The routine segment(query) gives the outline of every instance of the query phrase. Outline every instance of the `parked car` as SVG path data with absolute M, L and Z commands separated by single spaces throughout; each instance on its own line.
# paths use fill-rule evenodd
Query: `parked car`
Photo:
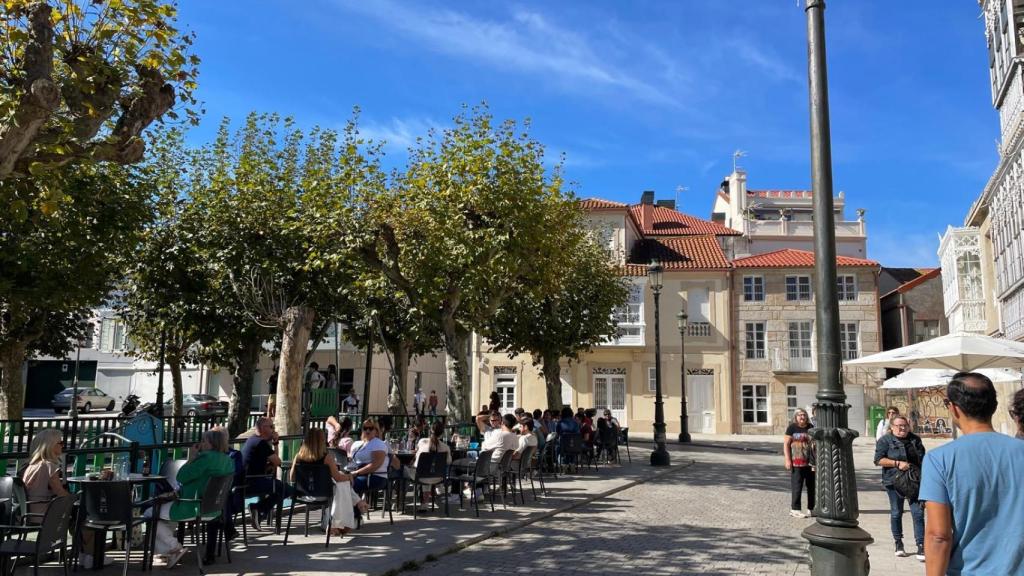
M 226 415 L 228 411 L 229 402 L 220 400 L 212 395 L 202 394 L 183 394 L 183 413 L 189 416 L 203 416 Z M 166 401 L 164 405 L 164 415 L 171 415 L 173 408 L 173 398 Z
M 93 409 L 110 411 L 114 410 L 116 402 L 114 398 L 97 388 L 78 388 L 77 405 L 79 412 L 84 413 L 88 413 Z M 53 397 L 52 404 L 54 411 L 59 414 L 71 409 L 71 399 L 74 394 L 74 388 L 67 388 Z

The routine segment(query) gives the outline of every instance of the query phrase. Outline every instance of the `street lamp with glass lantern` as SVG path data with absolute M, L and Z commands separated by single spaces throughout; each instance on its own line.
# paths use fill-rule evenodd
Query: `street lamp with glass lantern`
M 677 314 L 677 318 L 681 341 L 681 350 L 680 354 L 681 366 L 681 409 L 680 416 L 681 430 L 677 440 L 681 443 L 687 443 L 691 442 L 691 438 L 688 428 L 687 399 L 685 386 L 686 380 L 685 351 L 685 341 L 688 319 L 688 315 L 682 311 Z
M 670 458 L 666 448 L 666 427 L 664 415 L 662 392 L 660 340 L 660 295 L 662 287 L 663 268 L 657 260 L 652 260 L 648 267 L 648 275 L 654 299 L 654 328 L 655 350 L 655 414 L 654 431 L 655 449 L 651 455 L 650 461 L 652 466 L 667 466 L 670 462 Z

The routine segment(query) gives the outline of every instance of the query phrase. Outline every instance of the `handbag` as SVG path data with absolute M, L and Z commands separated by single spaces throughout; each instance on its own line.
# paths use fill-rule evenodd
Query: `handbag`
M 921 468 L 911 463 L 906 470 L 897 470 L 893 483 L 894 489 L 903 497 L 913 502 L 918 500 L 921 480 Z

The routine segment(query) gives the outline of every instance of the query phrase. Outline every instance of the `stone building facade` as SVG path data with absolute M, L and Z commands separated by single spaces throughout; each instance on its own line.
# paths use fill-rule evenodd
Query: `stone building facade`
M 735 315 L 733 331 L 736 336 L 737 411 L 734 417 L 739 425 L 737 431 L 746 434 L 781 434 L 792 419 L 795 409 L 812 406 L 817 391 L 815 309 L 813 286 L 814 255 L 810 251 L 786 249 L 734 260 L 732 296 Z M 878 300 L 878 263 L 866 259 L 837 256 L 841 331 L 841 347 L 844 360 L 878 352 L 881 346 Z M 850 427 L 864 433 L 866 426 L 866 406 L 877 403 L 881 371 L 844 368 L 844 378 L 850 411 L 849 415 Z

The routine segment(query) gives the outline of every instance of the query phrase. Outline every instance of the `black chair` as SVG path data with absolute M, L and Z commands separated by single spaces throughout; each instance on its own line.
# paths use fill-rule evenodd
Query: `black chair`
M 23 481 L 19 476 L 1 476 L 0 481 L 0 524 L 7 525 L 26 525 L 31 518 L 38 524 L 45 513 L 42 512 L 32 513 L 29 509 L 30 504 L 45 504 L 50 501 L 29 501 Z M 0 536 L 4 532 L 0 531 Z
M 599 461 L 603 455 L 608 463 L 619 463 L 617 440 L 615 429 L 609 426 L 608 428 L 598 429 L 598 447 L 596 457 Z
M 272 483 L 277 477 L 273 474 L 262 474 L 260 475 L 245 475 L 243 484 L 236 486 L 235 490 L 241 492 L 241 498 L 242 504 L 241 509 L 243 528 L 243 541 L 247 542 L 247 533 L 245 528 L 247 521 L 247 513 L 250 514 L 253 512 L 246 510 L 251 506 L 246 504 L 249 497 L 258 497 L 271 494 L 274 491 L 255 490 L 251 487 L 251 483 L 255 480 L 266 479 Z M 279 516 L 283 504 L 284 496 L 283 494 L 276 507 Z
M 477 517 L 479 517 L 479 499 L 476 494 L 476 491 L 479 486 L 489 484 L 492 474 L 491 463 L 493 451 L 489 450 L 480 452 L 477 459 L 472 473 L 463 473 L 449 478 L 449 483 L 455 485 L 460 497 L 460 510 L 463 505 L 463 497 L 461 487 L 462 482 L 468 483 L 471 491 L 471 502 L 475 507 Z M 494 511 L 493 498 L 491 499 L 491 510 Z
M 82 504 L 85 513 L 80 515 L 76 536 L 80 536 L 82 529 L 88 528 L 97 532 L 96 546 L 101 547 L 105 545 L 106 532 L 124 532 L 125 556 L 123 574 L 127 576 L 132 546 L 131 532 L 137 526 L 147 524 L 149 532 L 153 533 L 158 514 L 154 513 L 152 518 L 134 517 L 133 510 L 141 506 L 132 502 L 132 485 L 127 481 L 103 481 L 83 483 Z M 150 554 L 152 537 L 144 539 L 143 566 L 146 567 Z M 76 558 L 79 550 L 80 537 L 75 538 L 74 554 Z M 96 561 L 101 558 L 97 554 Z
M 492 507 L 495 498 L 496 488 L 500 485 L 502 496 L 503 507 L 507 510 L 507 494 L 511 490 L 514 504 L 515 500 L 515 487 L 511 480 L 511 470 L 514 451 L 508 450 L 502 454 L 497 466 L 492 466 L 491 483 L 492 484 L 491 497 Z
M 444 452 L 425 452 L 418 455 L 415 471 L 415 476 L 412 480 L 413 488 L 413 497 L 414 519 L 416 518 L 422 497 L 424 487 L 429 487 L 432 491 L 436 486 L 445 484 L 447 467 L 448 453 Z M 449 516 L 449 505 L 446 497 L 445 502 L 445 514 Z M 431 508 L 433 511 L 434 503 L 432 498 Z
M 287 545 L 296 502 L 300 502 L 305 505 L 305 536 L 309 536 L 309 527 L 310 511 L 314 509 L 320 509 L 323 517 L 329 514 L 333 501 L 335 482 L 327 465 L 319 463 L 295 463 L 294 489 L 296 494 L 292 495 L 285 535 L 284 544 Z M 330 537 L 329 522 L 328 525 L 325 547 L 329 547 Z
M 203 567 L 203 555 L 201 547 L 205 547 L 206 532 L 205 525 L 212 522 L 219 522 L 220 529 L 217 535 L 219 541 L 222 537 L 226 543 L 226 523 L 221 520 L 226 511 L 234 477 L 234 473 L 220 476 L 213 476 L 209 478 L 201 498 L 179 498 L 178 502 L 198 503 L 196 516 L 192 520 L 197 538 L 194 538 L 194 542 L 198 568 L 200 574 L 205 574 Z M 231 563 L 230 546 L 225 546 L 226 558 Z M 154 518 L 158 515 L 154 514 Z
M 553 477 L 557 478 L 557 456 L 556 452 L 557 442 L 557 436 L 547 440 L 544 446 L 541 450 L 537 459 L 537 464 L 536 469 L 537 473 L 542 475 L 545 471 L 551 473 Z
M 527 446 L 520 455 L 519 459 L 513 461 L 509 474 L 510 480 L 514 487 L 518 483 L 518 490 L 523 503 L 525 506 L 525 493 L 523 489 L 522 481 L 524 477 L 528 477 L 531 483 L 531 487 L 535 501 L 537 500 L 536 491 L 531 472 L 533 466 L 532 462 L 537 449 L 535 446 Z M 513 503 L 515 500 L 515 495 L 513 492 Z
M 566 432 L 559 435 L 558 439 L 559 445 L 559 463 L 563 469 L 563 473 L 567 473 L 570 463 L 578 473 L 580 456 L 583 451 L 582 437 L 580 433 L 570 433 Z
M 68 574 L 67 536 L 74 496 L 57 497 L 50 501 L 46 511 L 42 516 L 42 522 L 39 526 L 9 525 L 1 527 L 6 531 L 19 532 L 18 539 L 10 539 L 0 543 L 0 573 L 6 573 L 8 560 L 12 561 L 11 572 L 13 576 L 17 559 L 23 557 L 31 557 L 33 561 L 33 575 L 37 576 L 40 562 L 55 550 L 59 552 L 65 576 Z M 35 540 L 26 540 L 25 536 L 30 532 L 36 532 Z
M 628 427 L 620 427 L 618 430 L 617 446 L 625 446 L 626 449 L 628 462 L 631 463 L 631 456 L 629 450 L 629 431 Z
M 530 464 L 529 474 L 530 474 L 531 487 L 533 487 L 534 474 L 536 476 L 541 488 L 541 494 L 547 496 L 548 494 L 545 483 L 543 466 L 544 456 L 544 452 L 550 448 L 552 443 L 550 442 L 546 444 L 544 449 L 534 458 Z M 534 496 L 536 500 L 536 491 L 534 487 Z

